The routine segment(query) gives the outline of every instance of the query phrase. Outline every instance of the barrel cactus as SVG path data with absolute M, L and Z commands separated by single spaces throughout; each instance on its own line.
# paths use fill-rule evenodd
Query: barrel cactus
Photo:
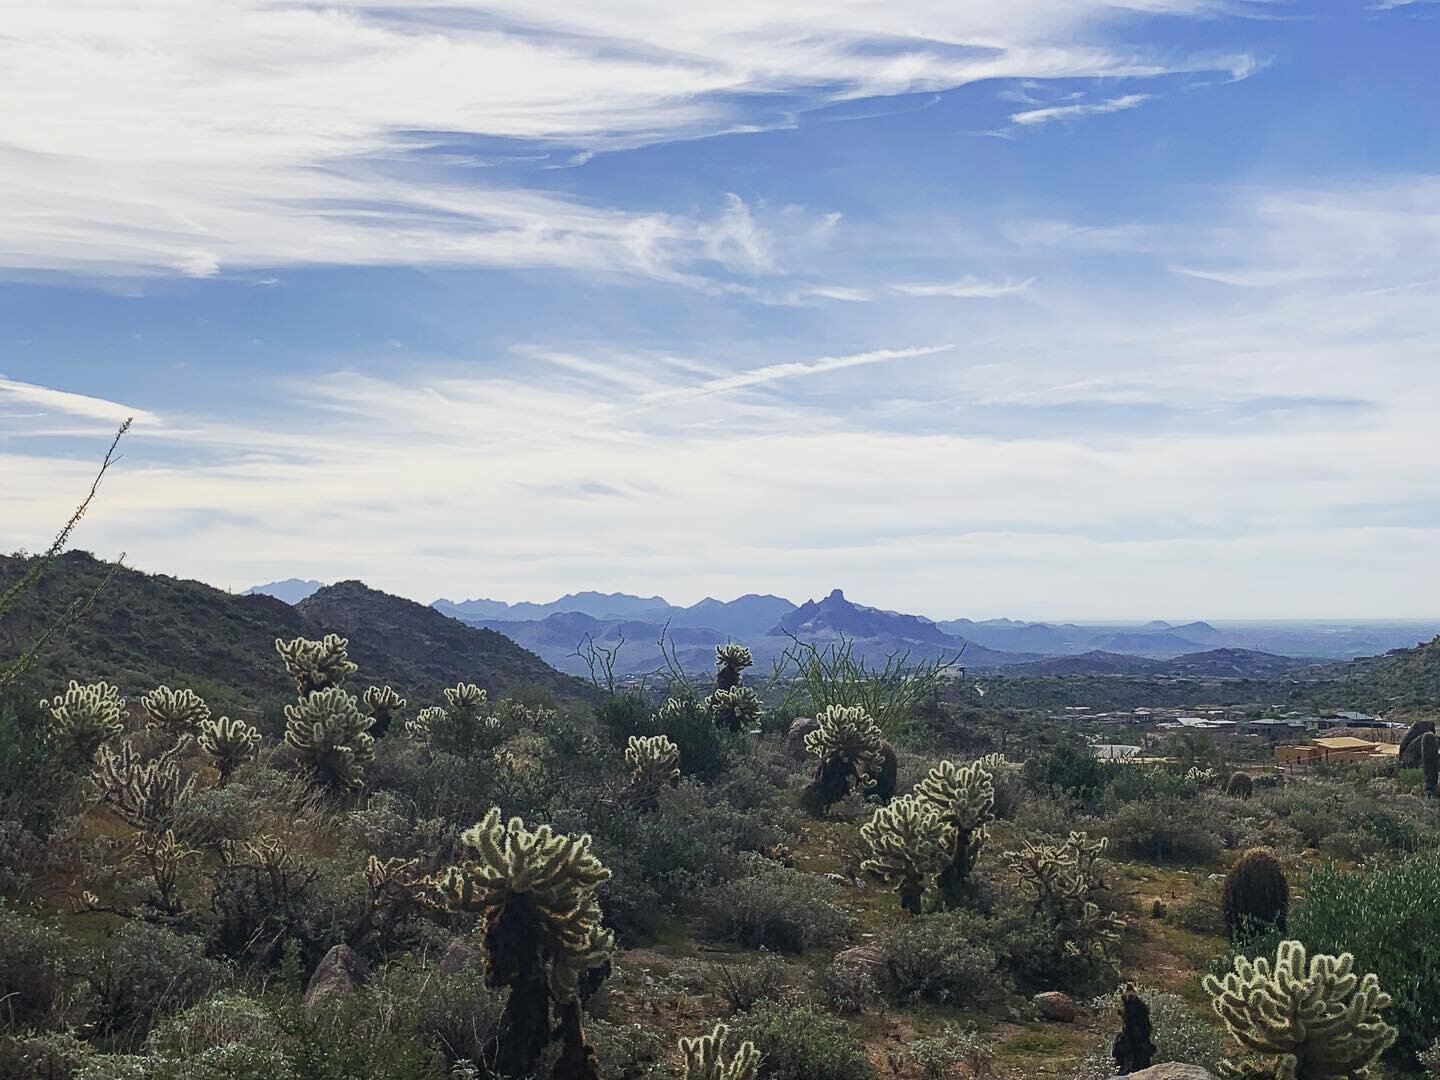
M 1364 1074 L 1396 1040 L 1398 1030 L 1384 1022 L 1380 1012 L 1392 1003 L 1374 974 L 1356 975 L 1352 954 L 1307 956 L 1305 947 L 1298 941 L 1281 941 L 1273 964 L 1266 958 L 1236 957 L 1234 970 L 1221 979 L 1211 974 L 1203 981 L 1214 1008 L 1242 1050 L 1271 1059 L 1276 1080 L 1353 1080 Z M 1228 1063 L 1233 1071 L 1241 1072 L 1241 1064 Z
M 1243 854 L 1226 875 L 1222 892 L 1222 898 L 1225 921 L 1232 937 L 1243 939 L 1273 929 L 1281 932 L 1285 930 L 1289 904 L 1288 882 L 1280 862 L 1272 852 L 1264 849 L 1253 849 Z
M 372 760 L 374 739 L 367 733 L 372 720 L 362 713 L 353 697 L 341 689 L 333 687 L 311 693 L 295 705 L 286 706 L 287 725 L 283 739 L 306 766 L 314 783 L 318 786 L 336 792 L 356 790 L 363 786 L 363 766 Z
M 994 820 L 995 794 L 992 773 L 979 761 L 960 767 L 947 759 L 932 769 L 916 788 L 916 797 L 933 808 L 953 830 L 949 837 L 951 846 L 946 866 L 939 876 L 938 885 L 946 906 L 953 906 L 961 901 L 965 884 L 987 837 L 987 825 Z
M 363 693 L 362 702 L 366 712 L 372 720 L 370 734 L 375 738 L 383 737 L 406 705 L 406 700 L 388 686 L 371 686 Z
M 237 768 L 255 756 L 261 737 L 260 732 L 246 721 L 223 716 L 216 719 L 207 719 L 201 723 L 197 742 L 199 746 L 211 759 L 218 773 L 220 786 L 225 786 Z
M 815 718 L 819 726 L 804 737 L 806 750 L 818 759 L 814 778 L 807 792 L 807 801 L 818 814 L 853 790 L 867 793 L 877 785 L 871 769 L 882 752 L 883 736 L 878 726 L 863 708 L 832 705 Z
M 573 837 L 553 833 L 548 824 L 531 831 L 518 817 L 502 823 L 499 808 L 493 808 L 483 820 L 464 833 L 461 841 L 476 854 L 474 860 L 449 868 L 435 883 L 442 898 L 453 909 L 480 913 L 484 917 L 488 983 L 511 990 L 501 1021 L 495 1066 L 501 1075 L 517 1079 L 535 1076 L 552 1036 L 552 1008 L 556 1016 L 562 1047 L 552 1076 L 576 1080 L 598 1080 L 597 1064 L 581 1027 L 580 984 L 582 975 L 608 964 L 614 937 L 604 928 L 595 890 L 611 875 L 592 852 L 589 835 Z
M 297 695 L 303 697 L 311 693 L 342 686 L 346 678 L 357 669 L 357 665 L 348 659 L 348 640 L 332 633 L 318 641 L 299 637 L 286 641 L 276 638 L 275 647 L 295 685 Z
M 65 692 L 53 699 L 41 701 L 41 706 L 48 709 L 53 719 L 50 735 L 51 740 L 78 761 L 89 762 L 103 743 L 119 735 L 124 729 L 123 721 L 125 702 L 115 687 L 101 681 L 85 686 L 72 679 Z
M 897 887 L 903 909 L 913 915 L 921 914 L 924 894 L 930 880 L 948 865 L 955 845 L 954 828 L 933 805 L 914 795 L 907 795 L 876 809 L 870 822 L 862 826 L 861 835 L 871 854 L 861 862 L 861 869 L 875 875 L 883 882 Z
M 680 1047 L 684 1060 L 683 1080 L 757 1080 L 760 1056 L 754 1045 L 748 1041 L 743 1041 L 732 1056 L 728 1049 L 729 1031 L 725 1024 L 718 1024 L 710 1034 L 692 1038 L 680 1038 Z
M 1253 778 L 1246 772 L 1237 770 L 1231 774 L 1226 784 L 1225 793 L 1231 797 L 1243 799 L 1249 799 L 1253 793 L 1254 785 Z
M 147 727 L 160 729 L 176 734 L 195 734 L 203 722 L 209 718 L 210 710 L 204 701 L 190 689 L 173 690 L 163 685 L 141 697 L 140 704 L 145 713 Z

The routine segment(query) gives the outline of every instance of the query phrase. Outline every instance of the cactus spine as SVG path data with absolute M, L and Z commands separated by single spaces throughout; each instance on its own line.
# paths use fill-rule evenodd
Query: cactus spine
M 1127 985 L 1120 999 L 1119 1013 L 1123 1028 L 1114 1041 L 1112 1051 L 1119 1075 L 1128 1075 L 1150 1067 L 1157 1049 L 1152 1038 L 1152 1026 L 1149 1007 L 1138 993 L 1134 985 Z
M 406 721 L 404 726 L 407 737 L 416 742 L 427 743 L 431 740 L 434 726 L 436 722 L 443 722 L 446 716 L 446 711 L 443 707 L 431 706 L 420 710 L 414 719 Z
M 374 739 L 368 734 L 371 719 L 361 713 L 354 698 L 340 688 L 333 687 L 311 693 L 295 705 L 286 706 L 287 725 L 284 740 L 304 762 L 316 785 L 335 791 L 353 791 L 363 786 L 363 766 L 372 760 Z
M 398 715 L 406 707 L 406 700 L 388 685 L 383 687 L 371 686 L 363 694 L 362 701 L 366 711 L 373 722 L 369 733 L 376 739 L 384 736 Z
M 948 864 L 954 845 L 954 828 L 933 805 L 914 795 L 907 795 L 876 809 L 870 821 L 861 827 L 861 835 L 872 854 L 861 862 L 861 869 L 873 874 L 883 882 L 897 887 L 903 909 L 913 915 L 920 914 L 928 881 Z
M 946 906 L 954 906 L 961 901 L 965 884 L 988 835 L 986 826 L 994 819 L 995 794 L 992 773 L 979 761 L 960 767 L 947 760 L 932 769 L 916 788 L 916 796 L 934 809 L 954 831 L 950 839 L 951 848 L 947 864 L 939 876 L 938 885 Z
M 1280 863 L 1273 853 L 1264 849 L 1253 849 L 1243 854 L 1226 875 L 1222 893 L 1224 917 L 1232 938 L 1244 939 L 1272 929 L 1284 932 L 1288 913 L 1289 896 L 1288 883 Z
M 728 1056 L 727 1043 L 730 1034 L 726 1025 L 718 1024 L 710 1034 L 694 1038 L 680 1038 L 680 1048 L 684 1058 L 684 1080 L 757 1080 L 760 1055 L 750 1041 L 742 1042 L 732 1058 Z
M 199 746 L 211 759 L 219 775 L 219 786 L 225 786 L 237 768 L 255 756 L 261 737 L 260 732 L 246 721 L 223 716 L 216 719 L 207 719 L 201 723 L 197 742 Z
M 147 717 L 146 727 L 159 728 L 174 734 L 195 734 L 203 722 L 209 718 L 210 710 L 204 701 L 190 689 L 173 690 L 163 685 L 141 697 L 140 703 Z
M 484 915 L 488 983 L 511 990 L 502 1019 L 496 1067 L 502 1075 L 518 1079 L 534 1077 L 551 1036 L 551 1010 L 555 1008 L 563 1046 L 552 1076 L 569 1080 L 598 1080 L 593 1052 L 585 1042 L 580 1021 L 579 980 L 584 973 L 608 963 L 614 937 L 604 929 L 595 891 L 611 874 L 590 851 L 591 837 L 555 835 L 547 824 L 532 831 L 517 817 L 502 825 L 499 808 L 493 808 L 483 820 L 464 833 L 461 840 L 477 854 L 473 862 L 450 867 L 435 885 L 450 907 Z
M 642 812 L 658 810 L 660 790 L 667 785 L 674 785 L 679 779 L 679 749 L 666 735 L 646 737 L 630 736 L 624 757 L 632 772 L 626 799 L 632 807 Z
M 1236 771 L 1231 774 L 1226 784 L 1225 793 L 1233 798 L 1247 799 L 1251 797 L 1254 786 L 1253 779 L 1248 773 L 1241 771 Z
M 182 775 L 178 759 L 190 742 L 187 737 L 149 761 L 143 761 L 128 741 L 122 743 L 118 752 L 108 746 L 102 746 L 97 754 L 90 783 L 97 796 L 128 824 L 148 832 L 155 832 L 167 826 L 177 805 L 194 790 L 195 778 Z
M 41 706 L 49 710 L 54 722 L 50 732 L 50 738 L 78 761 L 89 762 L 101 744 L 117 736 L 124 730 L 123 717 L 125 702 L 115 687 L 103 682 L 85 685 L 72 679 L 66 691 L 52 700 L 41 699 Z
M 348 657 L 348 640 L 332 633 L 319 641 L 298 637 L 289 641 L 276 639 L 275 647 L 295 685 L 297 695 L 303 698 L 313 692 L 341 687 L 348 676 L 358 668 Z
M 882 752 L 883 736 L 879 728 L 863 708 L 832 705 L 815 718 L 819 726 L 805 736 L 805 750 L 818 758 L 815 775 L 807 793 L 807 800 L 815 811 L 822 814 L 829 806 L 843 798 L 852 788 L 866 793 L 878 783 L 871 773 L 871 768 Z
M 1274 961 L 1237 957 L 1234 970 L 1222 980 L 1210 974 L 1203 983 L 1228 1031 L 1244 1050 L 1276 1059 L 1276 1080 L 1351 1080 L 1366 1071 L 1396 1039 L 1398 1030 L 1385 1023 L 1379 1012 L 1391 1004 L 1390 996 L 1382 991 L 1375 974 L 1356 975 L 1352 954 L 1307 956 L 1304 946 L 1298 941 L 1281 941 Z M 1229 1062 L 1232 1072 L 1242 1068 Z

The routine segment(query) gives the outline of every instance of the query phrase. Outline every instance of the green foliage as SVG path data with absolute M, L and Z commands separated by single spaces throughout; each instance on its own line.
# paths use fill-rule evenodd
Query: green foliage
M 718 1024 L 710 1034 L 694 1038 L 681 1038 L 679 1046 L 684 1059 L 684 1080 L 756 1080 L 760 1056 L 753 1043 L 748 1041 L 740 1042 L 732 1053 L 729 1044 L 729 1029 L 723 1024 Z
M 133 921 L 120 926 L 107 941 L 86 974 L 93 999 L 93 1021 L 100 1033 L 144 1035 L 160 1017 L 195 1003 L 231 980 L 228 966 L 205 955 L 204 941 L 143 922 Z
M 217 719 L 207 719 L 201 722 L 197 741 L 199 748 L 208 755 L 217 770 L 221 787 L 227 784 L 237 768 L 254 757 L 261 739 L 260 731 L 243 720 L 222 716 Z
M 761 1055 L 760 1076 L 766 1080 L 873 1080 L 876 1074 L 861 1045 L 844 1021 L 796 1002 L 777 1001 L 763 1003 L 736 1025 L 738 1037 L 753 1044 Z
M 333 791 L 355 791 L 364 785 L 363 766 L 372 760 L 374 741 L 368 732 L 372 720 L 360 711 L 354 698 L 337 686 L 309 693 L 296 704 L 285 707 L 287 725 L 284 736 L 285 744 L 295 751 L 317 786 Z
M 1353 953 L 1358 968 L 1375 972 L 1393 1000 L 1391 1015 L 1400 1030 L 1399 1047 L 1407 1053 L 1416 1053 L 1440 1037 L 1440 924 L 1435 917 L 1435 898 L 1440 895 L 1440 857 L 1434 851 L 1362 872 L 1345 872 L 1333 866 L 1322 866 L 1312 874 L 1303 901 L 1291 915 L 1287 932 L 1312 950 L 1332 954 Z
M 954 825 L 947 821 L 936 806 L 914 795 L 907 795 L 876 809 L 871 820 L 861 827 L 861 836 L 869 851 L 869 856 L 861 862 L 861 869 L 898 889 L 903 909 L 913 915 L 921 914 L 923 896 L 931 879 L 948 865 L 956 846 Z
M 57 753 L 49 737 L 49 721 L 34 697 L 20 686 L 0 690 L 0 820 L 11 821 L 43 840 L 53 832 L 57 825 L 77 808 L 86 787 L 83 766 Z
M 798 953 L 817 945 L 835 943 L 850 935 L 854 919 L 838 904 L 838 886 L 823 878 L 771 863 L 759 863 L 751 874 L 716 887 L 704 900 L 705 925 L 710 935 L 751 948 L 764 948 L 775 952 Z
M 1380 1012 L 1392 1004 L 1374 973 L 1357 976 L 1352 954 L 1333 956 L 1320 953 L 1309 955 L 1301 942 L 1289 940 L 1280 943 L 1274 960 L 1237 958 L 1234 971 L 1222 980 L 1212 975 L 1205 978 L 1205 989 L 1212 995 L 1214 1008 L 1243 1050 L 1275 1060 L 1277 1080 L 1352 1080 L 1368 1069 L 1395 1040 L 1398 1031 L 1384 1022 Z
M 762 953 L 754 962 L 738 962 L 714 965 L 711 982 L 717 996 L 723 1000 L 731 1012 L 748 1012 L 761 1002 L 778 999 L 785 991 L 785 965 L 778 957 Z
M 1135 858 L 1158 863 L 1178 862 L 1204 864 L 1216 858 L 1220 851 L 1212 813 L 1195 800 L 1167 796 L 1152 800 L 1127 803 L 1109 819 L 1107 830 L 1119 850 Z
M 682 694 L 667 699 L 651 720 L 653 732 L 667 736 L 678 748 L 680 753 L 679 766 L 684 775 L 712 778 L 720 774 L 731 762 L 735 745 L 735 737 L 715 724 L 703 703 L 692 694 Z
M 1232 938 L 1242 939 L 1276 930 L 1284 933 L 1289 910 L 1289 887 L 1283 868 L 1272 851 L 1253 849 L 1243 854 L 1226 875 L 1222 890 L 1222 908 L 1226 926 Z
M 0 903 L 0 1017 L 20 1028 L 44 1028 L 63 1023 L 75 998 L 74 983 L 82 968 L 80 950 L 54 926 L 13 910 Z
M 969 1007 L 995 996 L 1003 985 L 1003 980 L 997 972 L 998 960 L 996 953 L 978 938 L 971 936 L 976 925 L 973 920 L 940 913 L 901 923 L 892 930 L 883 944 L 892 991 L 900 1002 L 920 1000 L 961 1007 Z
M 430 731 L 429 740 L 434 749 L 455 754 L 466 760 L 493 751 L 502 738 L 503 729 L 499 717 L 490 710 L 487 692 L 474 683 L 461 683 L 444 690 L 446 705 L 438 714 L 427 709 L 422 712 Z
M 854 641 L 844 638 L 824 649 L 794 638 L 777 668 L 777 677 L 789 676 L 791 688 L 785 703 L 799 714 L 825 712 L 831 708 L 854 707 L 862 709 L 887 735 L 897 735 L 908 729 L 921 706 L 936 699 L 942 678 L 953 668 L 959 656 L 911 664 L 908 653 L 888 656 L 883 667 L 875 669 L 854 653 Z

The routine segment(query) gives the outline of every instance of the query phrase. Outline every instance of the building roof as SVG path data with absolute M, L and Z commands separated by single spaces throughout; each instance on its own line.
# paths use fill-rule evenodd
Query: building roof
M 1330 750 L 1374 750 L 1378 745 L 1373 741 L 1348 736 L 1345 737 L 1318 738 L 1314 740 L 1315 744 Z

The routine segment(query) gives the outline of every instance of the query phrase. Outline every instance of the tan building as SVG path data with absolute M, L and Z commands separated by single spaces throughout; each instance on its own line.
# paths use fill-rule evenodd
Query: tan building
M 1374 740 L 1348 736 L 1316 738 L 1309 745 L 1283 745 L 1275 747 L 1275 759 L 1278 764 L 1296 766 L 1308 766 L 1322 763 L 1333 764 L 1376 764 L 1394 760 L 1398 752 L 1397 745 Z

